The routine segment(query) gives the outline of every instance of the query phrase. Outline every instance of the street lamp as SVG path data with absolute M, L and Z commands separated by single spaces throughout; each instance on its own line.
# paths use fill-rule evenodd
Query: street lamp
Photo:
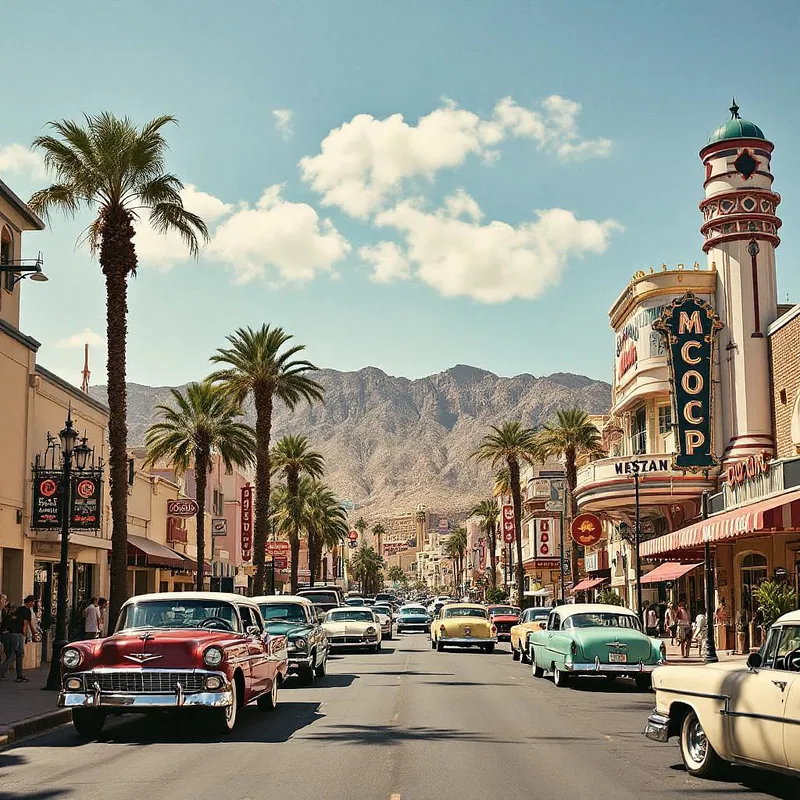
M 62 500 L 60 554 L 58 573 L 57 607 L 55 639 L 51 655 L 50 668 L 45 688 L 49 690 L 59 690 L 61 686 L 61 651 L 68 645 L 67 626 L 68 566 L 69 532 L 70 526 L 71 486 L 73 459 L 75 468 L 82 473 L 93 450 L 87 445 L 87 437 L 81 437 L 81 444 L 75 445 L 79 438 L 78 432 L 73 426 L 70 407 L 64 429 L 59 432 L 59 436 L 62 458 L 61 494 Z
M 705 596 L 706 616 L 706 643 L 704 659 L 705 663 L 717 663 L 719 659 L 716 650 L 714 632 L 714 618 L 712 614 L 712 608 L 714 604 L 714 574 L 711 555 L 710 543 L 706 537 L 704 545 Z M 708 518 L 708 495 L 705 491 L 701 497 L 701 516 L 704 521 Z

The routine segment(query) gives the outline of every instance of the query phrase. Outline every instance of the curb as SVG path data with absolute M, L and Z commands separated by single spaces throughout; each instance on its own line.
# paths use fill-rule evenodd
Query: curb
M 51 729 L 71 721 L 71 709 L 59 709 L 54 711 L 21 720 L 6 726 L 0 726 L 0 747 L 6 746 L 20 738 Z

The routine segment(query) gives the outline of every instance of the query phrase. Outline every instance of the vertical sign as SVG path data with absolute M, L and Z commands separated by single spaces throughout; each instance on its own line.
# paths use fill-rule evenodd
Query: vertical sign
M 550 559 L 556 557 L 555 549 L 554 526 L 554 521 L 550 518 L 534 518 L 535 542 L 535 559 L 543 558 Z
M 513 506 L 514 505 L 508 504 L 502 506 L 502 519 L 503 541 L 508 544 L 514 542 L 515 538 L 515 518 Z
M 40 470 L 35 470 L 33 484 L 33 502 L 31 524 L 32 529 L 37 530 L 60 529 L 62 524 L 63 504 L 63 493 L 61 489 L 62 478 L 60 473 Z
M 90 530 L 96 530 L 100 529 L 102 485 L 102 479 L 99 473 L 85 473 L 73 477 L 72 484 L 70 515 L 70 527 L 75 529 Z
M 668 305 L 660 318 L 652 325 L 664 338 L 668 355 L 672 385 L 674 420 L 676 426 L 677 450 L 674 465 L 677 469 L 695 471 L 708 469 L 717 463 L 713 450 L 712 397 L 712 369 L 715 337 L 722 324 L 709 303 L 688 292 Z
M 253 487 L 249 484 L 241 488 L 241 539 L 242 561 L 249 562 L 252 557 L 253 531 L 252 525 L 253 515 L 252 500 L 253 502 Z

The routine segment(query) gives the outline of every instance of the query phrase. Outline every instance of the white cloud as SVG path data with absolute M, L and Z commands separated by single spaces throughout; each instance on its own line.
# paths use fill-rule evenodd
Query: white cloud
M 569 258 L 605 251 L 611 233 L 622 228 L 616 221 L 578 220 L 571 211 L 555 208 L 536 212 L 536 219 L 516 226 L 498 221 L 480 222 L 482 214 L 475 201 L 463 191 L 446 200 L 443 208 L 430 212 L 425 210 L 419 201 L 406 201 L 376 216 L 376 225 L 395 228 L 405 237 L 407 258 L 419 278 L 447 297 L 467 296 L 486 303 L 504 302 L 515 298 L 534 299 L 559 281 Z
M 364 219 L 381 208 L 388 199 L 399 192 L 407 179 L 418 177 L 432 179 L 439 170 L 459 166 L 471 155 L 490 163 L 499 157 L 498 145 L 510 136 L 535 140 L 540 149 L 553 153 L 559 159 L 608 155 L 611 144 L 607 139 L 583 140 L 576 127 L 581 105 L 554 94 L 543 101 L 541 111 L 519 106 L 511 97 L 498 101 L 489 120 L 458 107 L 451 101 L 418 120 L 416 125 L 409 125 L 399 113 L 380 120 L 368 114 L 360 114 L 329 132 L 322 142 L 319 154 L 302 158 L 299 164 L 303 180 L 322 196 L 322 204 L 337 206 L 353 217 Z
M 380 283 L 389 283 L 399 280 L 411 278 L 411 268 L 407 258 L 399 246 L 394 242 L 384 241 L 372 246 L 365 246 L 360 248 L 358 253 L 361 258 L 372 266 L 373 270 L 371 280 Z
M 43 161 L 39 153 L 34 152 L 19 144 L 15 143 L 0 147 L 0 173 L 12 173 L 23 174 L 35 178 L 43 178 L 47 176 Z
M 66 337 L 55 342 L 56 347 L 62 349 L 67 349 L 82 348 L 86 344 L 97 347 L 106 348 L 106 341 L 104 337 L 90 329 L 87 328 L 82 331 L 73 335 Z
M 217 228 L 207 249 L 208 256 L 233 266 L 237 283 L 245 283 L 266 274 L 268 269 L 274 269 L 281 280 L 293 282 L 311 280 L 319 272 L 331 272 L 334 264 L 344 258 L 351 249 L 350 244 L 329 219 L 322 219 L 312 207 L 306 204 L 289 202 L 282 198 L 280 184 L 266 189 L 254 207 L 244 205 Z
M 272 113 L 276 120 L 275 127 L 281 134 L 285 140 L 289 140 L 293 134 L 292 124 L 294 116 L 294 112 L 290 109 L 274 109 Z

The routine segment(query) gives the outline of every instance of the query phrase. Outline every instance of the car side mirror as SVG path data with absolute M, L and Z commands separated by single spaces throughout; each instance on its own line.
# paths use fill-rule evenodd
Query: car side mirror
M 746 662 L 747 666 L 750 671 L 754 671 L 758 669 L 762 666 L 763 662 L 763 658 L 759 652 L 752 652 L 748 657 Z

